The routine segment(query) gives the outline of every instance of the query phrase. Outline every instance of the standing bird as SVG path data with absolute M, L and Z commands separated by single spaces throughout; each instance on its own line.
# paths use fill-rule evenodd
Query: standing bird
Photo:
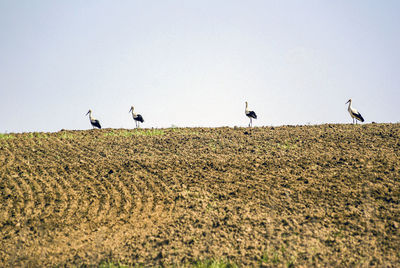
M 139 122 L 143 123 L 144 121 L 143 117 L 142 116 L 142 115 L 134 113 L 134 108 L 132 105 L 129 111 L 130 112 L 132 112 L 132 116 L 135 122 L 136 126 L 136 128 L 138 128 L 140 124 Z
M 101 127 L 100 123 L 97 119 L 93 118 L 91 114 L 92 112 L 93 111 L 89 110 L 86 115 L 90 114 L 89 115 L 90 122 L 94 129 L 96 127 L 100 129 L 101 129 Z
M 249 111 L 248 108 L 248 104 L 246 100 L 245 105 L 246 103 L 245 114 L 248 118 L 249 116 L 250 121 L 249 126 L 250 128 L 252 125 L 252 121 L 253 117 L 255 119 L 257 119 L 257 116 L 255 112 L 253 111 Z
M 356 109 L 351 106 L 352 102 L 352 101 L 350 98 L 345 104 L 349 103 L 348 107 L 348 111 L 350 114 L 353 120 L 353 125 L 354 123 L 354 119 L 356 122 L 357 125 L 357 120 L 362 121 L 360 122 L 364 122 L 364 118 L 362 116 Z

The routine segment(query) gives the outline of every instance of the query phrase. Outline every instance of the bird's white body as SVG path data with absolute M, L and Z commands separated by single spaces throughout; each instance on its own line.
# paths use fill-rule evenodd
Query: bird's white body
M 352 107 L 352 101 L 350 98 L 347 103 L 349 103 L 348 107 L 348 111 L 351 116 L 353 120 L 353 125 L 355 120 L 356 123 L 357 125 L 357 121 L 365 122 L 364 121 L 364 119 L 358 111 L 358 110 Z
M 348 109 L 348 110 L 351 116 L 351 117 L 356 119 L 355 115 L 353 114 L 358 114 L 358 113 L 357 109 L 354 108 L 350 106 L 350 103 Z

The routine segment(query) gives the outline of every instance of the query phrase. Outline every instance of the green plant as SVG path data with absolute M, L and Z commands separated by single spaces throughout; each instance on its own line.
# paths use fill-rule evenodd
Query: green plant
M 0 139 L 11 139 L 16 138 L 12 135 L 8 134 L 4 134 L 0 133 Z
M 232 263 L 228 261 L 222 260 L 201 260 L 203 261 L 198 261 L 196 262 L 192 265 L 189 267 L 198 268 L 234 268 L 239 267 L 234 263 Z
M 104 133 L 104 136 L 119 136 L 118 133 L 114 132 L 115 131 L 112 131 Z
M 134 133 L 129 131 L 125 131 L 127 130 L 121 132 L 121 136 L 128 137 L 134 135 Z
M 273 264 L 281 263 L 280 262 L 280 258 L 279 254 L 280 256 L 279 252 L 275 251 L 274 253 L 273 251 L 273 255 L 271 260 Z
M 265 250 L 261 258 L 261 263 L 272 264 L 277 265 L 275 264 L 286 263 L 287 268 L 288 267 L 294 267 L 296 260 L 295 256 L 291 256 L 287 254 L 287 249 L 283 246 L 281 246 L 281 248 L 277 250 L 278 249 L 269 249 Z
M 132 131 L 133 135 L 140 136 L 156 136 L 163 135 L 166 133 L 162 130 L 157 129 L 154 129 L 150 130 L 138 130 L 134 132 L 133 133 Z
M 162 130 L 158 129 L 152 129 L 150 130 L 140 130 L 126 131 L 128 130 L 120 131 L 112 131 L 105 133 L 104 132 L 104 136 L 114 136 L 118 137 L 118 136 L 122 137 L 139 136 L 156 136 L 163 135 L 166 133 Z
M 267 251 L 264 251 L 263 255 L 262 253 L 261 262 L 264 263 L 269 263 L 269 255 Z
M 296 259 L 293 255 L 290 259 L 290 260 L 287 261 L 286 264 L 287 267 L 290 268 L 294 267 L 296 262 Z
M 166 129 L 168 133 L 169 132 L 174 132 L 183 134 L 188 135 L 198 135 L 201 133 L 191 128 L 180 128 L 174 125 L 173 124 L 170 128 Z
M 209 145 L 208 146 L 213 150 L 216 151 L 217 149 L 217 145 L 215 143 L 211 142 L 207 144 Z
M 292 149 L 297 147 L 297 145 L 293 143 L 292 142 L 287 140 L 288 141 L 286 141 L 283 143 L 277 143 L 277 146 L 284 149 Z
M 112 262 L 104 262 L 99 265 L 99 268 L 127 268 L 131 266 L 125 265 L 118 263 L 117 264 Z
M 280 263 L 280 261 L 279 252 L 275 250 L 269 252 L 268 250 L 264 252 L 261 259 L 261 262 L 266 263 L 271 263 L 275 264 Z
M 34 133 L 29 133 L 28 138 L 32 138 L 47 139 L 49 136 L 47 134 L 43 133 L 33 132 Z
M 69 133 L 61 133 L 60 136 L 61 139 L 73 139 L 74 137 L 74 135 Z

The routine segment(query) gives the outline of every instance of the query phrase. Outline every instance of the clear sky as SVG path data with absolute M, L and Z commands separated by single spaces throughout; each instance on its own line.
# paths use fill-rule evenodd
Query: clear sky
M 144 127 L 247 126 L 248 120 L 244 114 L 245 101 L 249 101 L 249 108 L 257 113 L 259 119 L 254 121 L 255 126 L 298 124 L 345 123 L 351 122 L 345 103 L 350 97 L 367 122 L 400 122 L 400 1 L 352 0 L 348 1 L 298 0 L 289 1 L 249 0 L 174 0 L 108 1 L 0 0 L 0 132 L 57 131 L 64 129 L 91 129 L 86 112 L 91 109 L 104 128 L 131 128 L 135 126 L 129 111 L 131 104 L 145 118 Z

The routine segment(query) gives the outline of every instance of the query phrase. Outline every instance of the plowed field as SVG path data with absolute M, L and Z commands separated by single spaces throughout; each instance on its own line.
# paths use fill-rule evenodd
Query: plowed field
M 104 261 L 110 261 L 148 266 L 165 265 L 187 265 L 198 260 L 225 260 L 241 266 L 344 266 L 357 265 L 400 266 L 400 124 L 369 124 L 365 125 L 344 125 L 294 126 L 252 128 L 196 128 L 124 130 L 109 129 L 47 133 L 1 134 L 0 142 L 0 266 L 23 266 L 96 265 Z

